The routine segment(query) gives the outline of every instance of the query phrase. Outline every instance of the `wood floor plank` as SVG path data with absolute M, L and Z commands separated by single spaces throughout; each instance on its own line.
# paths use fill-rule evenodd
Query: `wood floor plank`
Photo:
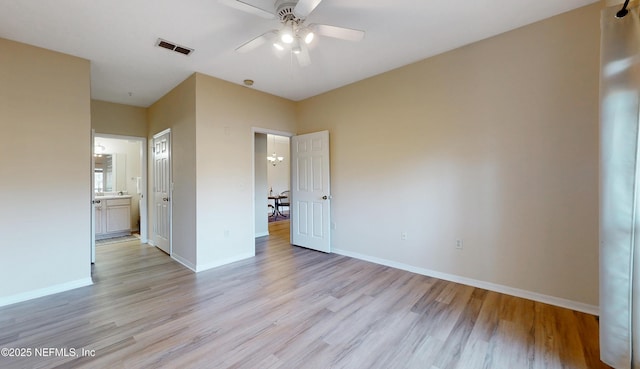
M 0 348 L 73 348 L 96 353 L 82 357 L 59 355 L 20 357 L 0 357 L 0 368 L 160 368 L 285 369 L 295 368 L 396 369 L 495 369 L 542 368 L 607 369 L 598 359 L 598 321 L 594 316 L 480 289 L 411 273 L 334 254 L 325 254 L 289 245 L 289 221 L 269 223 L 270 235 L 256 239 L 256 257 L 195 274 L 153 247 L 133 242 L 97 246 L 97 262 L 92 270 L 94 285 L 59 294 L 0 308 Z

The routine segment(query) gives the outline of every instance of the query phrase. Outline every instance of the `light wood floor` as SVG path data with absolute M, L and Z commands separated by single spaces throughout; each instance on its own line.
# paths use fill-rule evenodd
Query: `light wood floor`
M 280 368 L 417 368 L 421 369 L 528 368 L 609 368 L 598 361 L 598 322 L 594 316 L 393 269 L 337 255 L 325 254 L 290 246 L 288 242 L 288 221 L 269 224 L 273 235 L 257 240 L 257 257 L 195 275 L 153 247 L 133 242 L 98 247 L 93 286 L 6 307 L 0 309 L 0 348 L 69 348 L 95 350 L 95 357 L 0 357 L 0 368 L 244 368 L 257 369 Z

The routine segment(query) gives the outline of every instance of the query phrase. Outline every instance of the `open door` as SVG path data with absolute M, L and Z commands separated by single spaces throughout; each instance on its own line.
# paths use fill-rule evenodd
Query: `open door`
M 91 182 L 91 243 L 90 247 L 91 247 L 90 257 L 91 263 L 95 263 L 96 259 L 95 255 L 96 253 L 95 246 L 96 248 L 95 239 L 96 215 L 95 182 L 95 159 L 94 155 L 95 151 L 95 131 L 93 128 L 91 131 L 91 166 L 90 164 L 91 172 L 90 174 Z
M 292 206 L 290 210 L 291 216 L 291 244 L 327 253 L 331 252 L 330 231 L 330 198 L 329 131 L 319 132 L 292 137 L 291 146 L 291 196 Z

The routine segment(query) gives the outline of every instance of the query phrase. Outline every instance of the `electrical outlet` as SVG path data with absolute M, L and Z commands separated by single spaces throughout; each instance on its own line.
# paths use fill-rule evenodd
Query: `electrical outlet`
M 461 250 L 463 249 L 463 240 L 459 239 L 457 240 L 456 241 L 456 249 Z
M 402 232 L 401 235 L 401 240 L 407 240 L 407 232 Z

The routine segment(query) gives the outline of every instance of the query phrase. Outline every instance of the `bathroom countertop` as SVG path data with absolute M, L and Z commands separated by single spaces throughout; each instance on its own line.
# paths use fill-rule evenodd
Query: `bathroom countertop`
M 98 200 L 116 199 L 121 198 L 132 198 L 132 195 L 103 195 L 99 196 L 95 196 L 95 199 Z

